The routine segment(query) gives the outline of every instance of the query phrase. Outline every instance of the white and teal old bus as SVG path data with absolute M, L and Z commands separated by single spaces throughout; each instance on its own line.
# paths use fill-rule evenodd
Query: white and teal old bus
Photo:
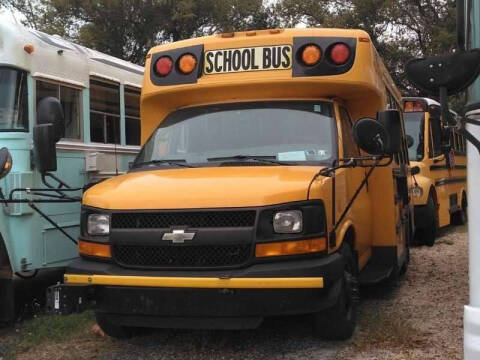
M 80 190 L 70 192 L 69 200 L 81 196 L 81 188 L 86 185 L 125 171 L 139 149 L 140 141 L 140 125 L 139 102 L 143 68 L 133 64 L 75 44 L 56 36 L 52 36 L 15 24 L 2 23 L 0 27 L 0 148 L 6 147 L 11 155 L 12 168 L 8 175 L 0 181 L 1 199 L 7 198 L 26 201 L 14 203 L 0 202 L 0 300 L 0 322 L 11 321 L 13 316 L 14 300 L 12 281 L 15 275 L 32 276 L 40 269 L 61 268 L 78 253 L 76 246 L 63 232 L 75 239 L 79 230 L 80 214 L 80 202 L 65 200 L 61 191 L 45 192 L 52 201 L 30 204 L 25 200 L 42 198 L 41 193 L 32 189 L 50 187 L 54 189 L 62 182 Z M 55 144 L 58 158 L 56 169 L 48 182 L 33 161 L 33 130 L 37 123 L 37 106 L 42 99 L 51 97 L 58 99 L 63 111 L 63 122 L 60 127 L 59 141 Z

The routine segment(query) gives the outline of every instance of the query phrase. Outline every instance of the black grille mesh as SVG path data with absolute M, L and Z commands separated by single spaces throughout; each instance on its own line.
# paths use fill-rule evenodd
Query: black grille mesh
M 141 213 L 116 213 L 112 214 L 112 228 L 124 229 L 131 228 L 169 228 L 173 226 L 185 226 L 193 228 L 197 228 L 210 227 L 214 228 L 223 227 L 250 227 L 254 225 L 255 219 L 255 210 L 245 210 L 243 211 L 213 211 L 179 212 L 163 212 Z
M 113 253 L 115 261 L 121 265 L 129 267 L 142 267 L 154 268 L 177 267 L 220 267 L 238 265 L 245 263 L 250 256 L 251 246 L 247 244 L 242 245 L 214 245 L 192 246 L 160 246 L 126 245 L 117 245 L 113 247 Z

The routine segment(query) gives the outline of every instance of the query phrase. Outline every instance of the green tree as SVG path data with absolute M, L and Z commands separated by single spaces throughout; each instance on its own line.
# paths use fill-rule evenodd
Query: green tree
M 370 35 L 375 46 L 381 55 L 400 89 L 407 94 L 416 94 L 416 91 L 406 79 L 404 73 L 404 65 L 411 58 L 443 53 L 451 51 L 455 48 L 455 0 L 305 0 L 301 1 L 291 0 L 282 0 L 275 5 L 275 14 L 284 26 L 297 26 L 351 28 L 360 28 L 366 30 Z
M 25 24 L 38 30 L 62 36 L 86 46 L 137 63 L 142 63 L 149 48 L 159 43 L 178 40 L 220 32 L 268 27 L 272 25 L 268 10 L 261 0 L 87 0 L 3 0 L 8 2 L 9 6 L 21 12 L 25 17 Z

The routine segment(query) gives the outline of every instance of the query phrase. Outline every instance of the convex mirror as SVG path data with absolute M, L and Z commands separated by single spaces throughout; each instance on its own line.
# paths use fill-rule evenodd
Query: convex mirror
M 360 148 L 366 152 L 373 155 L 392 155 L 399 152 L 401 148 L 402 131 L 401 128 L 401 116 L 399 111 L 395 110 L 386 110 L 377 112 L 377 120 L 370 118 L 361 118 L 353 125 L 353 136 L 355 141 Z
M 35 164 L 40 172 L 56 171 L 57 167 L 56 150 L 56 144 L 63 135 L 64 123 L 64 117 L 62 107 L 60 101 L 53 97 L 46 97 L 39 102 L 37 108 L 37 125 L 35 125 L 33 131 L 34 153 Z

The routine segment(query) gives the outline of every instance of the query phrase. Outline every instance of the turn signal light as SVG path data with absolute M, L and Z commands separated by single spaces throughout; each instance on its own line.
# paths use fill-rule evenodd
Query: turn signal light
M 313 239 L 278 242 L 261 244 L 257 244 L 255 253 L 256 257 L 264 257 L 279 256 L 292 255 L 312 253 L 318 252 L 326 250 L 326 238 L 313 238 Z
M 167 56 L 163 56 L 158 59 L 155 64 L 155 70 L 158 75 L 163 77 L 168 75 L 171 71 L 173 66 L 173 63 L 171 58 Z
M 184 74 L 189 74 L 195 69 L 197 62 L 196 57 L 191 54 L 185 54 L 180 57 L 180 58 L 178 62 L 178 67 L 180 71 Z
M 312 66 L 316 64 L 320 61 L 321 57 L 321 51 L 319 47 L 315 45 L 307 45 L 303 50 L 301 56 L 302 60 L 305 65 Z
M 78 249 L 80 254 L 83 255 L 96 257 L 107 258 L 111 258 L 111 249 L 110 245 L 106 244 L 95 243 L 91 242 L 79 241 L 78 244 Z
M 425 107 L 423 103 L 419 101 L 406 101 L 404 104 L 404 112 L 421 112 L 425 111 Z
M 346 63 L 350 56 L 350 48 L 344 43 L 336 43 L 332 48 L 330 52 L 330 58 L 333 63 L 337 65 L 342 65 Z
M 33 45 L 31 44 L 28 44 L 24 45 L 24 51 L 28 53 L 29 54 L 30 54 L 35 51 L 33 50 L 35 49 Z

